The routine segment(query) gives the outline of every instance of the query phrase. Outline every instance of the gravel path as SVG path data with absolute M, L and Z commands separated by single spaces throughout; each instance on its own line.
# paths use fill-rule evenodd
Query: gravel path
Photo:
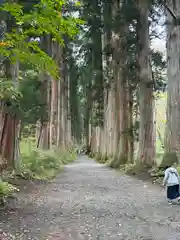
M 38 186 L 33 192 L 22 195 L 16 204 L 16 208 L 8 211 L 0 211 L 0 239 L 9 239 L 24 240 L 28 239 L 69 240 L 111 240 L 136 240 L 140 239 L 149 240 L 180 240 L 180 207 L 176 205 L 169 206 L 165 201 L 164 192 L 161 188 L 131 177 L 110 169 L 91 160 L 86 157 L 81 157 L 73 164 L 66 166 L 63 173 L 49 184 L 45 186 Z M 6 236 L 2 234 L 3 231 L 10 234 Z

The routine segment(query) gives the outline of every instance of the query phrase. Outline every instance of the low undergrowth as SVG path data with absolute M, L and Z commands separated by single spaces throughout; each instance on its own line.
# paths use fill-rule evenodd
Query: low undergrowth
M 13 193 L 19 190 L 12 184 L 16 184 L 16 179 L 33 180 L 39 180 L 37 181 L 46 180 L 50 180 L 63 170 L 63 165 L 70 163 L 75 160 L 77 156 L 74 147 L 66 151 L 64 150 L 44 150 L 36 148 L 32 141 L 26 142 L 24 141 L 21 145 L 21 162 L 20 173 L 16 174 L 3 171 L 2 176 L 2 180 L 0 177 L 0 204 L 4 203 L 4 200 L 10 196 Z
M 153 183 L 160 184 L 162 184 L 164 176 L 164 171 L 165 171 L 164 167 L 160 166 L 156 166 L 150 167 L 146 165 L 138 164 L 126 164 L 121 166 L 118 168 L 126 173 L 126 174 L 137 177 L 142 180 L 149 180 Z M 180 174 L 180 165 L 174 165 L 174 166 Z
M 99 154 L 101 153 L 96 153 L 90 152 L 89 155 L 89 157 L 94 159 L 99 163 L 104 164 L 108 164 L 109 165 L 112 160 L 110 156 Z
M 63 169 L 63 165 L 67 164 L 71 162 L 76 159 L 76 155 L 75 150 L 71 149 L 67 151 L 57 150 L 58 151 L 46 150 L 42 150 L 35 148 L 28 152 L 22 153 L 22 171 L 23 177 L 28 178 L 39 180 L 47 180 L 52 178 L 56 176 Z
M 134 164 L 126 164 L 122 166 L 121 167 L 120 169 L 124 171 L 126 174 L 137 177 L 142 180 L 152 180 L 153 183 L 155 179 L 152 176 L 152 172 L 154 168 L 149 167 L 151 166 L 140 164 L 141 163 L 136 163 Z
M 124 164 L 123 161 L 119 165 L 119 160 L 118 162 L 116 158 L 108 157 L 103 157 L 100 153 L 96 154 L 91 153 L 89 156 L 92 158 L 96 159 L 96 161 L 103 164 L 107 164 L 109 167 L 113 168 L 118 169 L 129 175 L 137 177 L 140 179 L 145 180 L 150 180 L 154 183 L 162 183 L 162 179 L 164 176 L 164 171 L 163 169 L 156 166 L 152 168 L 146 165 L 134 163 L 135 164 L 129 163 Z M 179 169 L 180 171 L 180 166 Z
M 4 205 L 6 201 L 6 199 L 14 194 L 14 193 L 19 191 L 20 190 L 11 184 L 5 181 L 2 181 L 2 178 L 0 181 L 0 205 Z
M 126 164 L 122 163 L 122 164 L 115 158 L 104 156 L 103 156 L 99 153 L 94 153 L 90 152 L 89 157 L 96 159 L 96 161 L 103 164 L 107 164 L 109 167 L 113 168 L 118 169 L 129 175 L 137 177 L 140 179 L 145 180 L 149 180 L 153 182 L 153 183 L 162 184 L 163 178 L 164 178 L 164 174 L 165 166 L 170 165 L 174 166 L 180 174 L 180 164 L 178 164 L 178 159 L 176 155 L 177 154 L 172 153 L 164 154 L 163 157 L 161 153 L 162 158 L 159 165 L 151 167 L 150 167 L 146 165 L 134 163 L 135 164 L 128 163 Z

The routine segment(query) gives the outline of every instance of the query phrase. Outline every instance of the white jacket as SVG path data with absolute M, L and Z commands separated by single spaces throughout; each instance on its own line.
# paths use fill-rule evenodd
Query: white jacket
M 170 167 L 166 169 L 165 172 L 164 180 L 163 181 L 164 185 L 171 186 L 175 185 L 180 184 L 180 178 L 178 173 L 176 169 L 172 167 Z

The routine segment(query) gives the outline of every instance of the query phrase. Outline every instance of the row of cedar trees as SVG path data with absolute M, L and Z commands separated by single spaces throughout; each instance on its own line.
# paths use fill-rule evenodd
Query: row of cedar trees
M 55 79 L 45 72 L 40 72 L 39 77 L 42 82 L 41 87 L 42 94 L 44 98 L 43 101 L 46 105 L 48 116 L 39 120 L 37 123 L 36 132 L 37 147 L 47 150 L 47 149 L 58 148 L 63 150 L 67 150 L 72 146 L 73 138 L 71 132 L 70 107 L 69 101 L 70 89 L 69 75 L 67 73 L 67 63 L 65 60 L 63 48 L 57 43 L 52 41 L 49 35 L 41 38 L 41 45 L 43 50 L 51 56 L 56 62 L 59 68 L 60 80 Z M 19 174 L 21 161 L 19 146 L 19 142 L 21 131 L 21 127 L 22 123 L 18 116 L 14 113 L 7 111 L 7 106 L 5 102 L 1 101 L 0 112 L 0 169 L 1 171 L 6 168 L 13 169 Z M 19 65 L 18 63 L 12 64 L 9 60 L 4 62 L 4 73 L 7 78 L 14 80 L 18 83 Z
M 155 160 L 155 143 L 156 139 L 155 132 L 154 103 L 154 81 L 152 72 L 150 50 L 149 25 L 148 18 L 152 12 L 152 5 L 151 1 L 141 0 L 134 0 L 122 1 L 114 0 L 113 2 L 96 0 L 84 0 L 80 13 L 87 22 L 88 26 L 85 30 L 90 32 L 90 56 L 88 60 L 89 75 L 86 76 L 87 79 L 93 77 L 86 85 L 86 109 L 84 119 L 86 145 L 91 152 L 95 154 L 99 154 L 102 158 L 113 157 L 112 165 L 116 167 L 125 162 L 134 162 L 134 126 L 135 120 L 139 120 L 139 135 L 138 133 L 139 144 L 137 160 L 144 164 L 153 165 Z M 59 148 L 69 148 L 74 141 L 72 131 L 72 118 L 74 118 L 70 90 L 75 87 L 70 84 L 70 76 L 73 77 L 72 68 L 67 65 L 65 60 L 66 50 L 61 48 L 58 44 L 52 42 L 50 37 L 47 36 L 41 39 L 42 49 L 54 58 L 59 68 L 61 81 L 57 81 L 45 73 L 41 73 L 39 77 L 42 81 L 42 89 L 48 112 L 48 117 L 44 119 L 39 119 L 37 126 L 37 146 L 46 149 L 51 148 L 55 146 Z M 165 146 L 167 152 L 180 152 L 180 144 L 179 129 L 180 123 L 179 92 L 179 55 L 180 57 L 179 38 L 180 32 L 178 24 L 174 24 L 180 3 L 177 1 L 170 1 L 166 7 L 168 21 L 172 23 L 168 25 L 167 49 L 168 51 L 168 102 L 167 117 L 168 121 L 166 135 L 167 142 Z M 1 168 L 10 167 L 18 170 L 20 157 L 19 154 L 19 138 L 21 126 L 21 122 L 16 115 L 9 114 L 6 110 L 6 105 L 1 101 L 0 116 L 0 164 Z M 7 78 L 17 81 L 19 68 L 18 64 L 12 64 L 7 61 L 4 65 L 5 73 Z M 174 9 L 175 15 L 170 11 Z M 78 90 L 76 85 L 76 96 Z
M 41 40 L 45 51 L 48 50 L 50 56 L 55 60 L 59 67 L 59 73 L 62 79 L 58 80 L 54 79 L 46 74 L 42 73 L 40 77 L 42 78 L 43 85 L 42 86 L 48 112 L 48 118 L 44 121 L 39 121 L 37 124 L 36 132 L 37 146 L 43 149 L 47 149 L 55 147 L 63 149 L 67 149 L 71 146 L 72 142 L 71 126 L 70 111 L 70 101 L 69 103 L 70 95 L 70 85 L 69 76 L 67 72 L 67 65 L 65 61 L 65 57 L 64 52 L 62 48 L 58 43 L 52 42 L 51 38 L 48 36 Z
M 84 0 L 84 6 L 92 6 L 93 19 L 89 19 L 89 26 L 91 26 L 92 51 L 92 64 L 94 71 L 94 76 L 95 80 L 89 88 L 92 89 L 92 94 L 87 95 L 89 110 L 88 114 L 92 117 L 86 118 L 86 144 L 90 152 L 103 160 L 112 157 L 112 167 L 116 167 L 127 162 L 133 163 L 135 159 L 134 155 L 135 149 L 134 128 L 135 120 L 139 121 L 138 147 L 137 162 L 151 166 L 155 163 L 156 145 L 156 138 L 154 90 L 154 80 L 152 72 L 150 49 L 149 23 L 148 19 L 152 13 L 154 6 L 165 9 L 168 25 L 167 31 L 168 79 L 168 84 L 167 121 L 165 151 L 179 153 L 180 149 L 180 109 L 179 94 L 180 90 L 179 79 L 180 74 L 179 69 L 180 46 L 179 44 L 180 28 L 177 22 L 180 6 L 180 1 L 168 1 L 167 5 L 162 1 L 152 3 L 152 1 L 144 0 L 122 1 L 114 0 L 112 4 L 110 1 L 102 1 L 94 0 L 92 1 Z M 100 25 L 101 31 L 97 30 Z

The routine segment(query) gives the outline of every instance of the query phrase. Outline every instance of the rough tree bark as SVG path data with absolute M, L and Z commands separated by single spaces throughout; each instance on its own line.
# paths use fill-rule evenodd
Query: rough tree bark
M 140 79 L 139 88 L 139 110 L 140 114 L 139 133 L 139 144 L 138 157 L 137 159 L 140 163 L 145 164 L 152 166 L 155 160 L 155 143 L 154 132 L 155 134 L 154 127 L 155 129 L 154 117 L 153 106 L 154 108 L 153 89 L 152 70 L 150 64 L 150 60 L 149 29 L 149 25 L 148 18 L 150 10 L 150 6 L 148 2 L 149 1 L 139 0 L 138 4 L 139 12 L 138 30 L 139 50 L 139 81 Z
M 179 63 L 180 55 L 180 25 L 174 25 L 174 19 L 168 10 L 167 13 L 167 20 L 169 24 L 167 26 L 167 74 L 168 78 L 167 101 L 167 120 L 165 142 L 165 153 L 174 153 L 180 156 L 180 99 L 180 80 L 179 82 L 180 74 L 180 67 Z M 177 0 L 173 1 L 167 1 L 167 6 L 173 11 L 178 19 L 180 16 L 180 2 Z
M 9 108 L 8 108 L 11 104 L 12 103 L 12 99 L 6 100 L 3 101 L 1 98 L 0 107 L 0 161 L 0 170 L 1 170 L 6 167 L 7 167 L 12 170 L 15 169 L 18 173 L 20 168 L 20 164 L 19 159 L 20 161 L 19 152 L 19 134 L 18 127 L 20 122 L 18 121 L 16 113 L 10 113 Z M 12 64 L 12 63 L 9 59 L 5 59 L 7 60 L 4 60 L 2 65 L 3 67 L 0 71 L 5 82 L 7 80 L 12 82 L 17 89 L 18 85 L 19 67 L 18 62 Z M 2 38 L 7 30 L 7 32 L 11 31 L 12 24 L 12 20 L 8 18 L 5 22 L 1 22 L 2 28 L 0 29 L 4 32 L 1 32 L 1 36 Z
M 41 91 L 42 91 L 44 97 L 43 101 L 46 107 L 46 114 L 45 119 L 43 116 L 40 120 L 38 124 L 37 123 L 38 128 L 37 132 L 39 133 L 37 137 L 37 147 L 39 147 L 43 149 L 49 149 L 50 145 L 50 126 L 49 122 L 50 116 L 49 117 L 50 111 L 50 90 L 51 78 L 47 73 L 43 72 L 42 71 L 39 75 L 40 81 L 42 81 Z M 51 40 L 50 36 L 44 36 L 43 38 L 42 36 L 41 43 L 42 49 L 46 52 L 51 56 L 52 55 Z
M 49 128 L 50 134 L 49 132 L 50 136 L 50 148 L 52 148 L 56 145 L 57 139 L 57 129 L 56 131 L 57 125 L 57 98 L 58 94 L 57 96 L 58 90 L 58 81 L 55 79 L 51 78 L 51 102 L 50 119 L 50 130 Z
M 13 158 L 14 164 L 13 163 L 15 174 L 20 174 L 21 170 L 21 164 L 20 147 L 20 138 L 21 122 L 19 118 L 15 115 L 14 118 L 14 138 L 15 136 L 14 143 L 14 154 Z M 17 60 L 15 63 L 11 64 L 11 74 L 13 83 L 15 88 L 18 90 L 19 86 L 19 63 Z
M 2 166 L 7 164 L 7 167 L 11 170 L 15 169 L 16 173 L 19 173 L 20 169 L 20 164 L 19 143 L 19 132 L 20 134 L 19 128 L 20 122 L 17 117 L 16 113 L 9 112 L 8 105 L 9 104 L 5 101 L 1 101 L 1 112 L 0 123 L 1 127 L 0 136 L 0 151 Z M 6 60 L 5 63 L 5 77 L 9 80 L 13 81 L 13 82 L 16 88 L 17 87 L 18 81 L 18 74 L 19 68 L 18 63 L 14 64 L 11 64 L 10 60 Z M 12 100 L 9 100 L 10 105 Z
M 130 82 L 129 81 L 128 92 L 128 163 L 134 163 L 134 141 L 133 124 L 133 90 Z
M 125 72 L 127 60 L 127 50 L 126 48 L 127 44 L 126 42 L 128 34 L 128 25 L 124 18 L 119 27 L 114 28 L 117 29 L 113 33 L 112 39 L 113 43 L 113 65 L 114 77 L 113 81 L 115 82 L 115 107 L 114 112 L 115 110 L 116 140 L 115 144 L 116 148 L 116 151 L 112 165 L 113 167 L 117 167 L 121 164 L 127 163 L 128 157 L 128 89 L 126 73 Z M 121 6 L 119 5 L 119 1 L 115 1 L 113 5 L 113 10 L 112 8 L 114 18 L 117 18 L 117 16 L 121 10 Z
M 51 103 L 50 110 L 50 127 L 49 131 L 50 143 L 50 148 L 52 148 L 56 146 L 57 140 L 57 131 L 58 109 L 58 83 L 59 79 L 54 79 L 52 76 L 51 78 L 51 92 L 50 99 Z M 59 57 L 62 57 L 60 56 L 58 56 L 59 51 L 58 50 L 59 46 L 58 43 L 54 42 L 51 42 L 52 56 L 53 58 L 57 63 L 58 64 Z

